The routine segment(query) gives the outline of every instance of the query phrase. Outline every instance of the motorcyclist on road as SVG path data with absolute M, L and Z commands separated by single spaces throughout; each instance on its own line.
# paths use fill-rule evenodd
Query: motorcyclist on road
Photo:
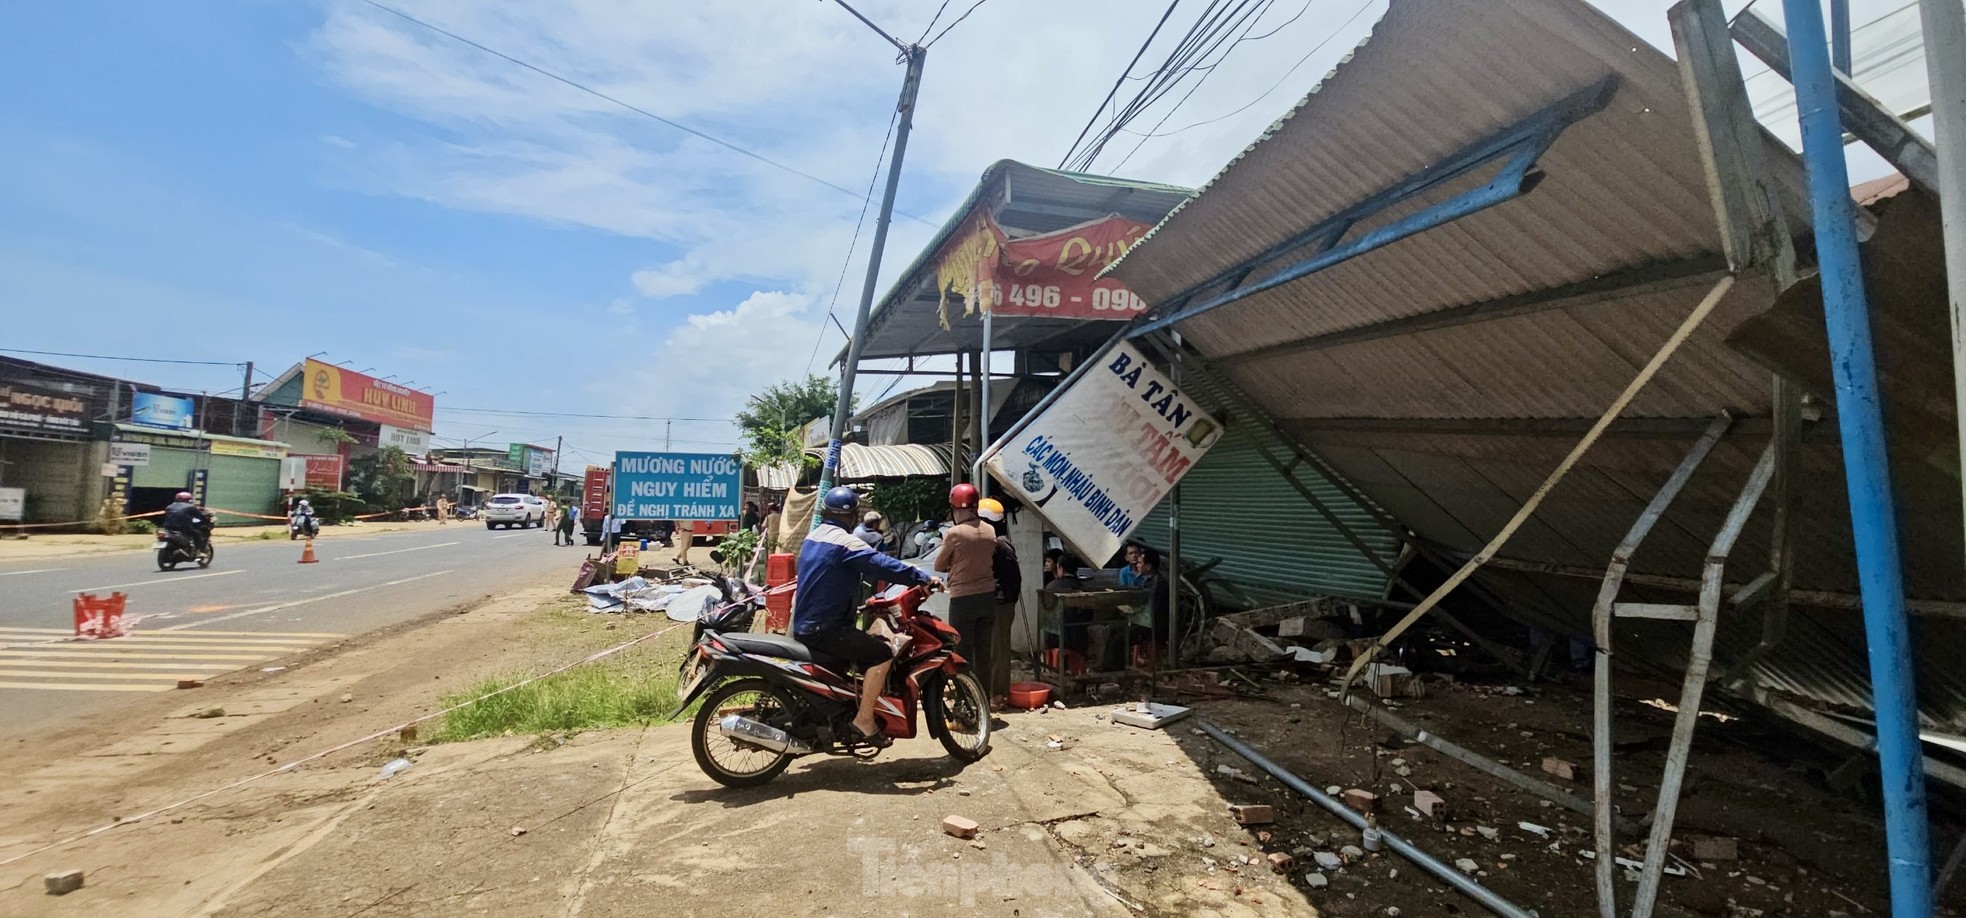
M 294 506 L 290 516 L 290 525 L 295 529 L 311 537 L 313 533 L 313 526 L 314 512 L 308 500 L 301 497 Z
M 841 485 L 823 494 L 821 509 L 822 523 L 805 538 L 797 559 L 797 590 L 791 622 L 794 637 L 819 654 L 840 658 L 863 669 L 860 703 L 853 725 L 861 741 L 880 749 L 892 743 L 881 730 L 873 713 L 893 663 L 889 643 L 854 626 L 861 576 L 908 585 L 935 584 L 939 580 L 877 550 L 846 529 L 858 522 L 858 496 L 853 489 Z
M 161 527 L 167 532 L 184 540 L 196 550 L 202 550 L 206 545 L 207 512 L 193 502 L 193 494 L 181 491 L 174 495 L 174 500 L 165 510 Z

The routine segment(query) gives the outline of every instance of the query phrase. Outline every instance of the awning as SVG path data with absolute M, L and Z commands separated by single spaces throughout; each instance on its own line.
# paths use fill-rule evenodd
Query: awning
M 766 490 L 789 490 L 795 486 L 803 470 L 800 465 L 789 463 L 760 466 L 755 469 L 759 488 Z
M 919 476 L 947 476 L 950 472 L 950 447 L 943 445 L 924 445 L 918 444 L 875 446 L 847 443 L 842 448 L 837 478 L 842 481 Z M 824 450 L 808 451 L 823 458 Z
M 451 474 L 468 474 L 474 471 L 463 466 L 439 463 L 419 462 L 413 464 L 413 469 L 417 472 Z

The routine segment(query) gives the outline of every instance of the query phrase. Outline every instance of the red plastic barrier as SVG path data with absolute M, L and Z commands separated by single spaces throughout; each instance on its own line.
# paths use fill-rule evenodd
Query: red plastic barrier
M 767 619 L 767 627 L 770 631 L 782 634 L 788 632 L 795 595 L 795 591 L 788 590 L 768 593 L 766 597 Z
M 120 637 L 127 633 L 123 621 L 126 599 L 126 594 L 118 592 L 104 598 L 99 598 L 91 594 L 82 594 L 75 597 L 73 603 L 76 637 L 86 639 L 98 639 Z
M 768 555 L 766 573 L 766 586 L 775 587 L 791 582 L 796 578 L 796 554 L 780 552 Z

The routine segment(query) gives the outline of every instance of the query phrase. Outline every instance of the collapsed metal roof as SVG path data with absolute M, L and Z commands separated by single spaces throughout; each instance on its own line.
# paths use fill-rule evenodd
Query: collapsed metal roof
M 1262 409 L 1417 534 L 1450 557 L 1468 557 L 1496 533 L 1725 270 L 1680 76 L 1673 62 L 1586 4 L 1572 0 L 1394 0 L 1371 36 L 1312 93 L 1111 269 Z M 1769 285 L 1743 280 L 1478 579 L 1514 612 L 1586 635 L 1597 582 L 1617 542 L 1714 416 L 1739 419 L 1635 559 L 1636 593 L 1684 600 L 1714 534 L 1770 435 L 1772 369 L 1804 383 L 1825 415 L 1834 411 L 1825 355 L 1797 343 L 1822 336 L 1820 303 L 1792 289 L 1789 326 L 1755 331 L 1776 302 Z M 1942 280 L 1936 315 L 1913 284 L 1880 300 L 1880 365 L 1894 403 L 1920 407 L 1893 415 L 1892 445 L 1909 584 L 1928 664 L 1966 650 L 1961 608 L 1958 456 L 1928 446 L 1952 438 L 1949 369 L 1920 344 L 1946 341 Z M 1754 665 L 1746 696 L 1766 691 L 1861 715 L 1870 704 L 1850 528 L 1835 424 L 1826 416 L 1806 429 L 1794 512 L 1800 517 L 1794 613 L 1787 638 Z M 1306 258 L 1304 247 L 1391 229 L 1460 194 L 1502 181 L 1492 163 L 1423 187 L 1458 156 L 1527 126 L 1557 132 L 1519 180 L 1520 192 L 1410 234 L 1341 253 L 1320 269 L 1264 289 Z M 1619 621 L 1620 658 L 1666 671 L 1682 667 L 1689 625 Z M 1966 674 L 1921 665 L 1919 695 L 1929 725 L 1966 730 Z M 1718 673 L 1758 641 L 1761 617 L 1722 612 Z M 1736 551 L 1729 579 L 1747 581 L 1767 564 L 1767 502 Z M 1769 155 L 1793 227 L 1807 226 L 1794 155 L 1770 140 Z M 1404 186 L 1424 188 L 1321 240 L 1305 232 Z M 1936 222 L 1907 214 L 1907 225 L 1873 238 L 1868 258 L 1907 238 L 1937 233 Z M 1594 113 L 1563 105 L 1603 85 L 1613 89 Z M 1939 373 L 1948 385 L 1906 388 Z
M 1054 231 L 1113 214 L 1152 225 L 1194 192 L 1177 186 L 1036 167 L 1002 159 L 985 170 L 976 187 L 872 309 L 863 360 L 949 354 L 975 350 L 980 340 L 980 315 L 951 317 L 950 328 L 943 328 L 935 279 L 935 255 L 979 208 L 987 208 L 1013 238 Z M 1100 341 L 1111 334 L 1112 326 L 1098 321 L 999 315 L 992 330 L 995 348 L 1065 350 Z

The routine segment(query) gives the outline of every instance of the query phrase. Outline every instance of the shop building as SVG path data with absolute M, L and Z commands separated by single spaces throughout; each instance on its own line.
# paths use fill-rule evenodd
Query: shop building
M 426 457 L 434 421 L 434 395 L 309 357 L 286 370 L 251 396 L 260 436 L 289 444 L 292 455 L 306 463 L 305 485 L 340 490 L 345 487 L 348 465 L 354 458 L 393 445 L 414 458 Z
M 110 418 L 110 404 L 119 384 L 116 379 L 0 356 L 0 488 L 18 499 L 23 519 L 0 522 L 50 523 L 94 519 L 105 491 L 102 467 L 107 448 L 98 441 L 98 425 Z

